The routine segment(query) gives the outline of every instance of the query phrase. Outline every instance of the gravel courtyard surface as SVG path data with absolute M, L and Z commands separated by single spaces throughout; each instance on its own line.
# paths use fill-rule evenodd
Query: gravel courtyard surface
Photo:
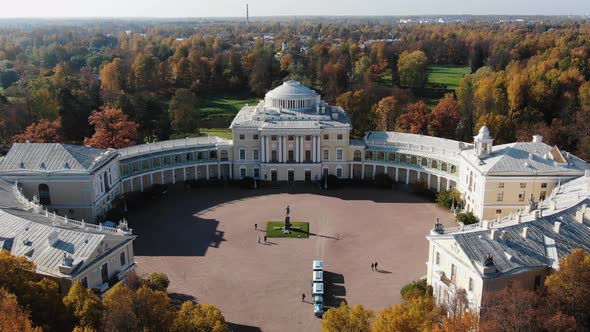
M 200 303 L 210 303 L 219 307 L 235 331 L 319 331 L 321 320 L 313 316 L 313 304 L 301 302 L 301 294 L 306 293 L 306 301 L 311 300 L 312 260 L 324 259 L 327 305 L 337 306 L 343 300 L 352 305 L 361 304 L 376 311 L 401 301 L 399 290 L 405 284 L 426 274 L 428 246 L 425 238 L 438 216 L 444 225 L 453 225 L 453 215 L 421 198 L 403 191 L 355 188 L 326 191 L 306 187 L 296 190 L 286 187 L 282 189 L 242 190 L 231 188 L 186 189 L 173 187 L 165 197 L 146 201 L 139 207 L 132 207 L 128 220 L 136 235 L 135 251 L 138 273 L 165 272 L 171 280 L 169 292 L 182 299 L 193 298 Z M 267 220 L 283 220 L 287 204 L 291 206 L 291 220 L 310 222 L 310 235 L 309 239 L 273 238 L 262 244 Z M 380 272 L 372 271 L 370 265 L 377 260 Z M 257 222 L 258 230 L 253 229 Z

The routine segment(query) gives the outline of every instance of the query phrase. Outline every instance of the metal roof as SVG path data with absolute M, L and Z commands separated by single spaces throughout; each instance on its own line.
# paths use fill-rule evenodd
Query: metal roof
M 284 100 L 295 99 L 314 98 L 318 96 L 317 92 L 303 85 L 297 81 L 290 80 L 285 82 L 281 85 L 274 89 L 266 93 L 265 97 L 268 97 L 274 99 L 279 99 Z
M 201 137 L 197 137 L 180 139 L 171 140 L 142 144 L 124 148 L 117 150 L 120 156 L 120 161 L 140 155 L 153 153 L 157 153 L 162 151 L 171 152 L 177 149 L 180 150 L 190 148 L 195 148 L 207 146 L 213 146 L 221 144 L 231 144 L 232 140 L 226 140 L 216 136 L 205 136 Z
M 425 135 L 397 132 L 375 131 L 370 131 L 365 135 L 364 139 L 367 145 L 384 145 L 396 143 L 397 144 L 405 144 L 430 147 L 441 149 L 451 152 L 459 152 L 463 149 L 470 146 L 469 144 L 459 141 Z
M 57 143 L 14 143 L 7 155 L 0 162 L 0 172 L 41 172 L 62 173 L 66 174 L 71 173 L 90 173 L 112 159 L 118 154 L 113 150 L 98 149 L 90 147 Z

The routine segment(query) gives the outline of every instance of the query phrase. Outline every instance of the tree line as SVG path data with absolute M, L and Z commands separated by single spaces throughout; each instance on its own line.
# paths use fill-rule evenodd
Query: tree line
M 258 97 L 287 79 L 295 79 L 319 91 L 329 102 L 343 106 L 350 113 L 357 137 L 369 129 L 392 130 L 432 135 L 468 141 L 480 125 L 487 124 L 499 143 L 528 139 L 532 133 L 542 133 L 547 141 L 588 159 L 590 136 L 585 124 L 590 117 L 590 23 L 559 21 L 531 24 L 527 23 L 399 24 L 304 20 L 283 22 L 257 22 L 246 26 L 238 22 L 200 23 L 193 26 L 181 22 L 156 24 L 119 22 L 111 27 L 99 21 L 94 28 L 81 23 L 77 26 L 0 27 L 0 138 L 6 143 L 27 138 L 27 127 L 44 121 L 59 123 L 60 140 L 80 143 L 94 135 L 95 129 L 89 121 L 91 114 L 109 108 L 120 109 L 137 127 L 137 141 L 159 140 L 195 133 L 201 124 L 199 110 L 204 98 L 220 94 L 242 97 L 246 95 Z M 458 88 L 447 93 L 434 108 L 421 103 L 424 89 L 428 89 L 427 70 L 433 64 L 470 66 L 472 73 L 463 77 Z

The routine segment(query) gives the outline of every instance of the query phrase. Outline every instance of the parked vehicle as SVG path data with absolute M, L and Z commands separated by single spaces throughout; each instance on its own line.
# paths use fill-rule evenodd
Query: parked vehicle
M 313 263 L 313 270 L 316 271 L 322 271 L 323 269 L 323 261 L 321 260 L 314 260 Z
M 314 310 L 314 314 L 315 316 L 320 318 L 322 317 L 324 312 L 323 307 L 324 300 L 322 295 L 315 295 L 314 297 L 313 295 Z

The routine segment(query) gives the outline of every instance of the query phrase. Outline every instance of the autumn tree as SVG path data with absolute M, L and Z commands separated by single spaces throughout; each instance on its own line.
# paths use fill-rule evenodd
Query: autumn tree
M 102 96 L 106 104 L 112 105 L 118 98 L 120 94 L 128 89 L 129 81 L 128 75 L 129 71 L 127 67 L 120 58 L 115 58 L 112 62 L 105 65 L 100 72 Z
M 401 110 L 398 100 L 394 97 L 389 96 L 380 100 L 377 104 L 373 105 L 371 112 L 373 113 L 374 121 L 374 126 L 375 130 L 383 130 L 385 131 L 394 129 Z
M 438 137 L 453 139 L 457 139 L 458 137 L 457 133 L 461 120 L 460 106 L 451 94 L 447 94 L 444 98 L 442 98 L 432 112 L 430 127 L 430 135 Z
M 537 293 L 519 288 L 514 288 L 495 292 L 487 296 L 485 300 L 485 309 L 481 311 L 481 320 L 480 327 L 485 331 L 511 332 L 516 331 L 539 331 L 543 326 L 543 301 Z
M 412 52 L 404 51 L 399 58 L 397 68 L 401 84 L 409 87 L 416 88 L 424 87 L 428 80 L 428 59 L 425 53 L 421 51 L 416 51 Z
M 69 291 L 66 297 L 64 297 L 63 301 L 67 308 L 71 311 L 78 321 L 77 325 L 83 328 L 88 328 L 98 330 L 101 325 L 102 316 L 104 308 L 101 301 L 91 290 L 84 287 L 80 281 L 76 281 Z
M 196 96 L 190 90 L 184 89 L 178 89 L 170 102 L 169 109 L 169 113 L 173 130 L 178 133 L 189 133 L 194 132 L 198 129 L 199 115 Z
M 149 54 L 141 54 L 136 56 L 135 60 L 132 65 L 133 79 L 136 89 L 143 90 L 148 90 L 152 91 L 157 89 L 159 85 L 158 81 L 159 77 L 158 73 L 159 67 L 158 59 L 154 56 Z
M 515 138 L 513 123 L 509 120 L 507 116 L 502 115 L 498 114 L 485 114 L 479 118 L 476 125 L 476 129 L 486 126 L 489 128 L 491 134 L 494 138 L 494 144 L 503 144 L 513 142 Z
M 372 129 L 373 120 L 371 116 L 369 105 L 369 97 L 365 90 L 348 91 L 340 96 L 336 99 L 336 104 L 344 109 L 350 116 L 354 132 L 362 136 L 367 131 Z
M 572 316 L 586 328 L 590 328 L 590 255 L 582 249 L 576 249 L 560 260 L 560 269 L 547 278 L 545 284 L 550 295 L 557 299 L 563 312 Z
M 103 326 L 105 331 L 131 331 L 135 330 L 138 324 L 138 318 L 134 310 L 134 292 L 122 283 L 118 283 L 104 295 L 103 302 L 104 307 Z
M 372 332 L 414 332 L 429 331 L 434 327 L 440 316 L 440 310 L 436 305 L 432 296 L 427 295 L 425 296 L 415 296 L 410 298 L 405 302 L 401 304 L 389 307 L 379 313 L 373 325 Z
M 409 133 L 427 135 L 429 131 L 428 128 L 431 116 L 431 111 L 427 107 L 425 103 L 421 101 L 415 103 L 407 105 L 403 113 L 399 116 L 396 127 L 396 130 Z
M 84 140 L 84 144 L 97 148 L 103 148 L 101 149 L 112 148 L 117 149 L 130 146 L 135 144 L 139 138 L 138 131 L 139 126 L 134 122 L 129 120 L 127 115 L 125 115 L 121 109 L 107 107 L 101 111 L 92 113 L 88 119 L 90 125 L 94 126 L 95 132 L 93 136 Z
M 201 331 L 220 332 L 229 332 L 229 329 L 220 310 L 211 304 L 198 304 L 188 301 L 183 303 L 177 314 L 172 326 L 172 331 L 177 332 Z
M 151 289 L 166 292 L 170 282 L 166 274 L 164 273 L 154 272 L 149 275 L 148 280 L 148 284 Z
M 139 329 L 145 331 L 169 331 L 175 318 L 175 311 L 168 294 L 163 291 L 157 290 L 153 290 L 146 286 L 143 286 L 137 290 L 134 298 L 137 321 L 138 321 Z
M 28 141 L 32 143 L 58 143 L 63 142 L 62 127 L 59 119 L 54 121 L 50 121 L 46 119 L 42 119 L 38 122 L 32 124 L 26 128 L 24 132 L 15 136 L 13 140 L 16 142 L 24 142 Z
M 0 331 L 9 331 L 32 332 L 42 332 L 42 329 L 38 327 L 37 328 L 33 327 L 33 324 L 29 317 L 29 314 L 18 304 L 16 296 L 0 288 Z
M 294 59 L 292 55 L 289 53 L 287 53 L 282 56 L 280 60 L 280 67 L 282 71 L 287 71 L 292 64 L 294 63 Z
M 322 332 L 338 332 L 343 331 L 366 332 L 371 331 L 371 322 L 374 315 L 372 310 L 366 309 L 361 305 L 357 305 L 353 307 L 349 307 L 346 303 L 342 303 L 340 307 L 329 309 L 324 315 L 322 321 Z

